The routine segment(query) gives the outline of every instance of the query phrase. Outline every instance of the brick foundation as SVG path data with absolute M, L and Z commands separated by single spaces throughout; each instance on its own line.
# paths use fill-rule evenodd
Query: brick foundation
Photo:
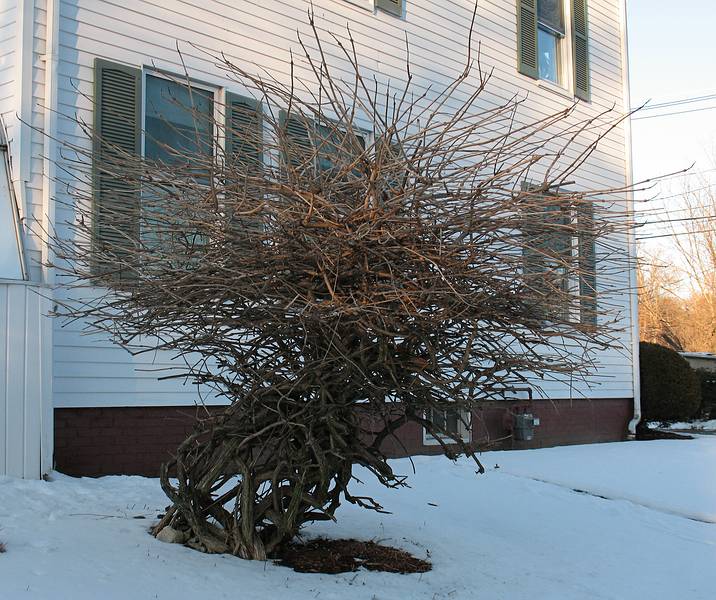
M 170 457 L 172 452 L 190 432 L 197 409 L 193 407 L 119 407 L 115 408 L 55 408 L 55 469 L 70 475 L 94 476 L 113 474 L 133 474 L 157 476 L 159 465 Z M 632 399 L 601 399 L 597 400 L 569 400 L 498 402 L 485 403 L 473 416 L 473 439 L 480 445 L 488 444 L 495 449 L 514 449 L 625 440 L 628 422 L 632 415 Z M 387 440 L 385 448 L 387 453 L 394 456 L 438 453 L 440 448 L 423 444 L 423 432 L 418 425 L 411 423 L 399 429 L 399 440 Z M 510 412 L 531 412 L 540 418 L 541 424 L 536 428 L 533 442 L 520 442 L 512 440 Z

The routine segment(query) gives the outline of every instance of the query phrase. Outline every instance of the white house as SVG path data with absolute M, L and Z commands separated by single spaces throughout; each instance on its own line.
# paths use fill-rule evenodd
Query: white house
M 138 132 L 143 128 L 152 87 L 165 73 L 183 73 L 177 44 L 191 74 L 217 101 L 239 91 L 199 48 L 223 52 L 233 61 L 287 79 L 290 48 L 296 48 L 296 29 L 308 35 L 305 0 L 0 0 L 0 113 L 7 128 L 7 145 L 0 136 L 0 403 L 0 474 L 37 478 L 54 467 L 75 474 L 137 472 L 152 474 L 186 429 L 187 417 L 197 399 L 195 389 L 175 381 L 158 381 L 156 373 L 140 369 L 170 364 L 165 355 L 134 357 L 102 338 L 82 335 L 81 324 L 64 324 L 47 316 L 63 290 L 54 288 L 54 271 L 45 265 L 50 253 L 46 233 L 70 218 L 56 163 L 62 142 L 88 144 L 73 119 L 96 122 L 91 100 L 99 87 L 101 68 L 125 74 L 132 87 Z M 545 116 L 579 102 L 571 118 L 579 121 L 612 108 L 624 113 L 629 107 L 626 41 L 625 0 L 479 0 L 473 39 L 480 42 L 482 64 L 495 70 L 486 99 L 526 95 L 520 115 L 527 120 Z M 364 66 L 378 74 L 400 78 L 405 59 L 405 34 L 409 35 L 415 78 L 423 85 L 444 83 L 464 66 L 465 50 L 474 8 L 474 0 L 312 0 L 321 28 L 342 32 L 349 23 Z M 499 432 L 508 413 L 527 408 L 541 418 L 534 445 L 623 439 L 639 418 L 636 308 L 634 294 L 624 292 L 609 305 L 623 323 L 622 348 L 600 353 L 593 385 L 563 381 L 542 383 L 542 396 L 488 405 L 481 416 L 482 427 Z M 627 121 L 615 129 L 577 173 L 580 185 L 603 189 L 630 185 L 630 128 Z M 403 437 L 409 451 L 429 451 L 421 431 L 407 430 Z M 623 289 L 633 288 L 634 273 L 624 260 Z M 624 238 L 624 255 L 633 256 L 633 240 Z

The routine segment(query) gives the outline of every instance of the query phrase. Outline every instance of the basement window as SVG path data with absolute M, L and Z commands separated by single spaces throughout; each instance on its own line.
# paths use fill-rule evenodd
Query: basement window
M 470 415 L 467 411 L 451 410 L 452 409 L 441 410 L 431 409 L 425 412 L 425 418 L 436 426 L 453 434 L 464 442 L 468 442 L 471 440 L 470 421 Z M 424 445 L 438 445 L 441 441 L 444 443 L 453 443 L 452 439 L 448 437 L 437 438 L 424 429 L 423 432 L 423 441 Z

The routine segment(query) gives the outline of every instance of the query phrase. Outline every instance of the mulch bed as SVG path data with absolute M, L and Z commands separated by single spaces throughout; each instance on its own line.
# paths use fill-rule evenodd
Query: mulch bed
M 396 573 L 423 573 L 431 570 L 432 566 L 430 562 L 416 558 L 407 552 L 393 547 L 350 539 L 331 540 L 320 538 L 304 543 L 291 543 L 286 545 L 279 554 L 276 563 L 293 568 L 296 572 L 309 573 L 327 573 L 332 574 L 355 571 L 362 567 L 369 570 Z

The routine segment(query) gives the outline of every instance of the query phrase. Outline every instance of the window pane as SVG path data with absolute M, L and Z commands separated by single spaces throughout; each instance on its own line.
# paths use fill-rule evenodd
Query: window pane
M 189 176 L 199 183 L 208 183 L 209 167 L 206 160 L 213 153 L 213 92 L 189 87 L 176 82 L 153 76 L 147 76 L 145 91 L 145 158 L 171 166 L 181 178 Z M 157 244 L 174 251 L 183 263 L 191 265 L 191 257 L 206 241 L 204 236 L 188 226 L 176 227 L 177 223 L 186 223 L 186 205 L 175 211 L 169 210 L 162 194 L 154 198 L 155 190 L 143 190 L 141 236 L 146 244 Z
M 564 35 L 565 31 L 563 13 L 563 0 L 538 0 L 538 22 L 543 25 L 551 29 Z
M 457 411 L 453 410 L 445 411 L 446 423 L 446 430 L 451 433 L 457 434 L 459 432 L 458 421 L 458 415 Z
M 559 41 L 557 36 L 540 28 L 538 32 L 539 75 L 540 79 L 548 80 L 558 84 L 559 81 L 558 44 Z
M 318 168 L 320 172 L 331 172 L 338 171 L 347 164 L 353 163 L 357 155 L 365 149 L 365 141 L 363 137 L 354 132 L 351 136 L 338 129 L 321 124 L 317 125 L 317 137 L 316 142 L 319 147 L 318 152 Z M 354 147 L 356 143 L 359 147 Z
M 185 162 L 193 155 L 208 156 L 212 151 L 212 134 L 213 96 L 212 92 L 194 88 L 190 89 L 184 85 L 158 77 L 147 76 L 146 81 L 145 130 L 145 157 L 169 164 L 177 164 Z

